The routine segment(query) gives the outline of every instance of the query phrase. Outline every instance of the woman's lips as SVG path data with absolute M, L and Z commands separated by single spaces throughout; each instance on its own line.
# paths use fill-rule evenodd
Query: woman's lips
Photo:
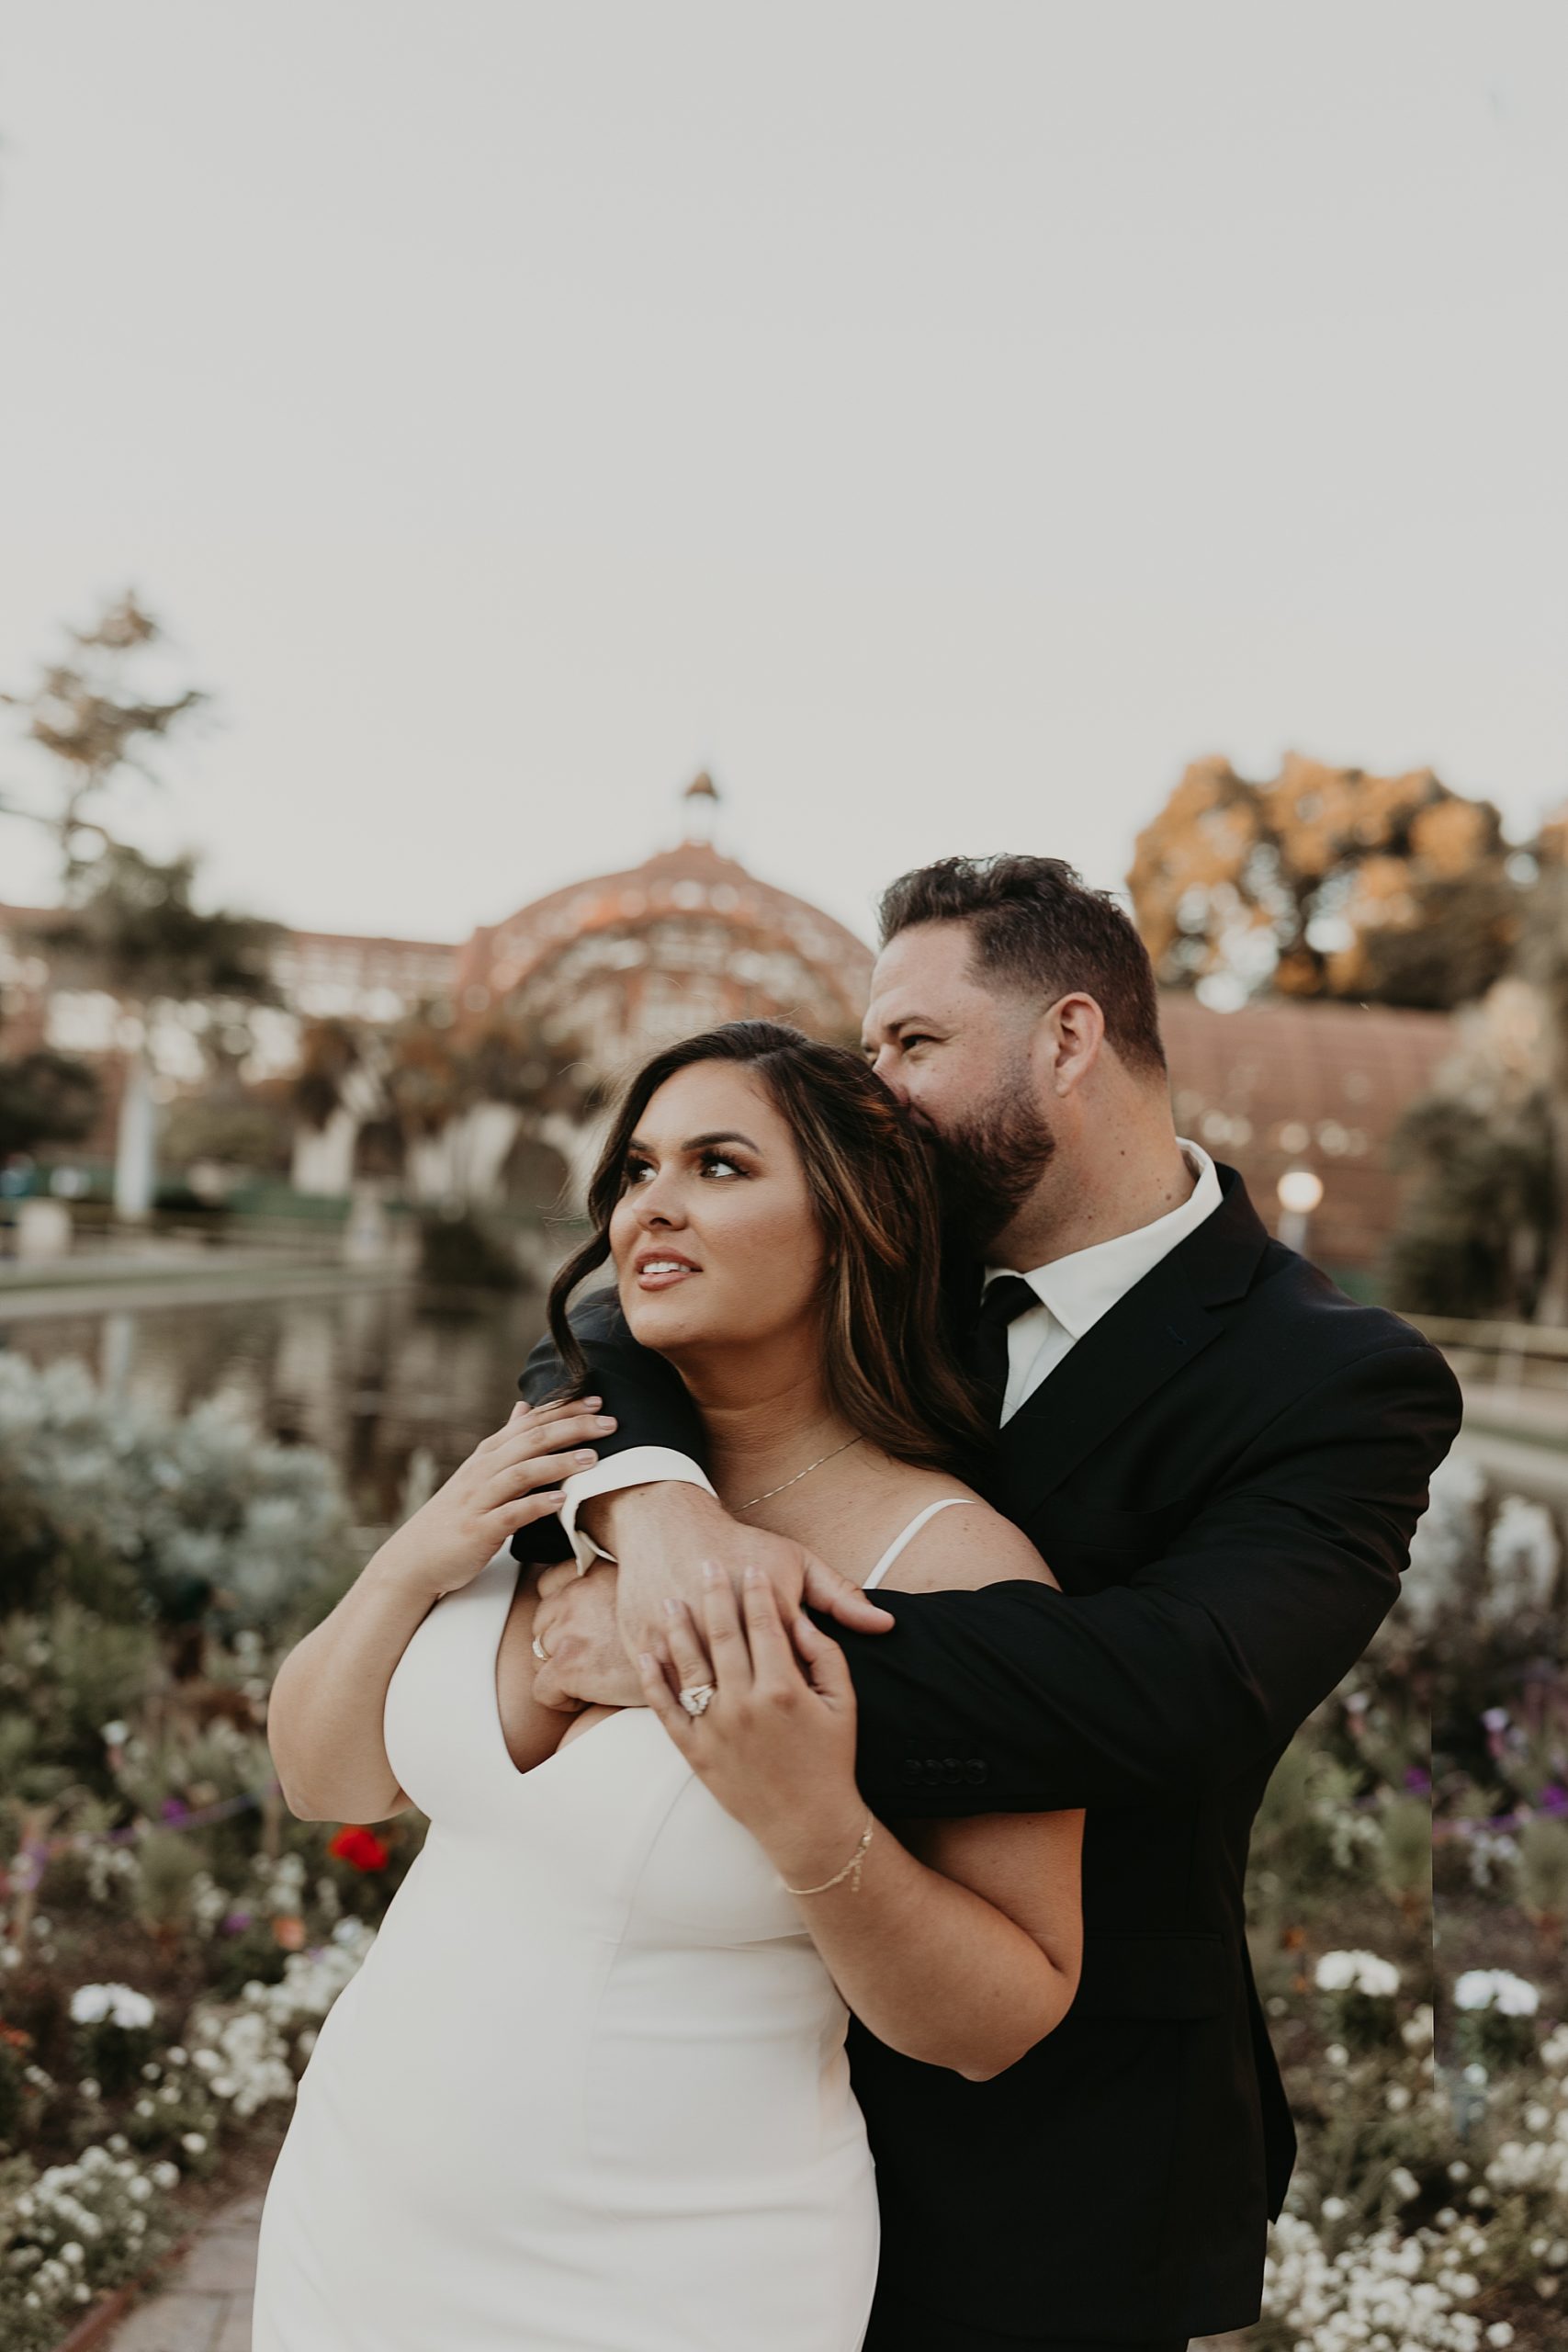
M 656 1271 L 652 1269 L 639 1269 L 637 1275 L 637 1286 L 645 1292 L 663 1290 L 676 1285 L 688 1279 L 701 1270 L 682 1265 L 665 1271 Z

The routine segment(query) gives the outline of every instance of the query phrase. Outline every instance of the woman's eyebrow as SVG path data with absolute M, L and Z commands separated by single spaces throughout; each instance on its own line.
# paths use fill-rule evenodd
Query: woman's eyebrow
M 729 1143 L 739 1144 L 760 1154 L 760 1147 L 750 1138 L 739 1131 L 712 1131 L 689 1138 L 682 1148 L 689 1152 Z
M 711 1131 L 687 1139 L 679 1148 L 688 1153 L 727 1143 L 739 1144 L 761 1155 L 761 1148 L 750 1138 L 739 1131 Z M 640 1137 L 633 1136 L 626 1147 L 627 1153 L 637 1152 L 653 1157 L 653 1148 Z

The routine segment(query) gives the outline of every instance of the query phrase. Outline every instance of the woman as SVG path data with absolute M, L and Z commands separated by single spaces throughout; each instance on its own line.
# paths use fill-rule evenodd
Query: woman
M 323 2024 L 269 2189 L 261 2235 L 254 2352 L 852 2352 L 863 2336 L 875 2275 L 876 2212 L 872 2166 L 843 2053 L 848 2008 L 899 2052 L 980 2080 L 1005 2069 L 1061 2020 L 1077 1984 L 1081 1815 L 991 1817 L 891 1835 L 870 1819 L 854 1786 L 854 1696 L 838 1646 L 801 1615 L 784 1623 L 765 1581 L 707 1587 L 702 1624 L 672 1612 L 663 1653 L 639 1661 L 648 1706 L 561 1717 L 533 1701 L 532 1594 L 505 1545 L 513 1531 L 558 1506 L 561 1478 L 592 1460 L 592 1417 L 566 1402 L 514 1414 L 380 1552 L 277 1676 L 268 1731 L 290 1808 L 308 1818 L 380 1818 L 414 1802 L 432 1825 L 367 1962 Z M 949 1364 L 940 1329 L 935 1198 L 921 1150 L 890 1096 L 855 1055 L 764 1023 L 738 1023 L 655 1056 L 632 1084 L 590 1189 L 595 1236 L 557 1278 L 549 1315 L 569 1374 L 581 1369 L 564 1310 L 576 1282 L 610 1256 L 633 1334 L 674 1363 L 705 1421 L 716 1485 L 731 1508 L 828 1555 L 857 1580 L 920 1589 L 1048 1574 L 1031 1545 L 954 1473 L 983 1425 Z

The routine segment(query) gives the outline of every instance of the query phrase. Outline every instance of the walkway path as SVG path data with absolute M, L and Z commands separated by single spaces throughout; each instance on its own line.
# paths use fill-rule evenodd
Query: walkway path
M 106 2341 L 114 2352 L 251 2352 L 251 2326 L 257 2239 L 264 2191 L 253 2188 L 220 2209 L 203 2223 L 191 2254 L 158 2292 L 134 2309 Z

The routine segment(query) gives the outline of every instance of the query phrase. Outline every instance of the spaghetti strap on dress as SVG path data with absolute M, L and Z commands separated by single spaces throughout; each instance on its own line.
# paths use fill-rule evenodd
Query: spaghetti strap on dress
M 868 1590 L 878 1585 L 909 1542 L 936 1513 L 953 1505 L 969 1502 L 977 1498 L 968 1496 L 943 1497 L 923 1509 L 899 1533 L 864 1580 L 862 1589 Z

